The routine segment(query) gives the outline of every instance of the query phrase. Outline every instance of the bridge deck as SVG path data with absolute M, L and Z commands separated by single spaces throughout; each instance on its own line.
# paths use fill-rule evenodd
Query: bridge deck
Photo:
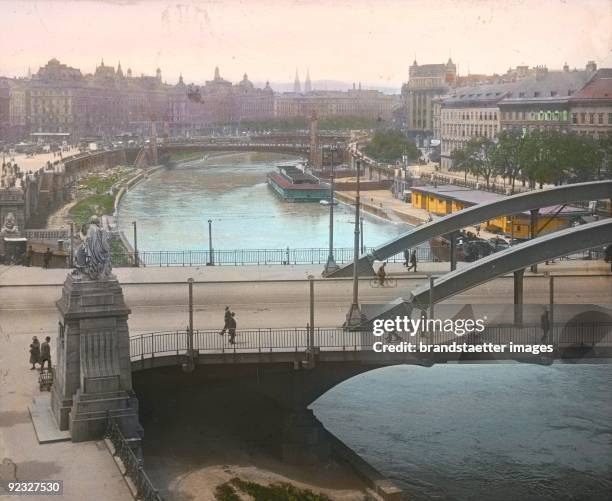
M 474 362 L 504 360 L 539 361 L 541 357 L 531 353 L 494 352 L 490 353 L 434 353 L 436 346 L 456 344 L 470 346 L 481 346 L 488 343 L 496 345 L 554 345 L 555 351 L 547 356 L 558 359 L 612 358 L 612 323 L 592 323 L 573 324 L 557 323 L 545 339 L 539 324 L 487 326 L 484 332 L 476 336 L 457 336 L 452 333 L 430 332 L 425 335 L 382 337 L 376 336 L 370 331 L 348 331 L 338 328 L 316 328 L 311 337 L 307 329 L 262 329 L 237 331 L 236 344 L 230 344 L 228 334 L 220 335 L 218 331 L 193 331 L 193 350 L 198 364 L 264 364 L 303 362 L 309 360 L 309 353 L 314 352 L 319 362 L 354 362 L 385 365 L 391 363 L 413 363 L 423 365 L 455 361 Z M 181 365 L 188 360 L 190 341 L 188 331 L 169 331 L 137 335 L 130 338 L 130 354 L 133 370 L 172 365 Z M 377 352 L 372 348 L 377 341 L 390 345 L 400 345 L 404 342 L 429 346 L 429 353 Z

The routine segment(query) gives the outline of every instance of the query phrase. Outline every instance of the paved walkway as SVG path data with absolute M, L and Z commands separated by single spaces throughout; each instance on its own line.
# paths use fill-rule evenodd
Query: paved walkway
M 15 463 L 17 480 L 63 480 L 64 496 L 37 496 L 31 499 L 41 499 L 73 501 L 89 500 L 94 501 L 131 501 L 132 497 L 111 456 L 103 442 L 88 442 L 82 443 L 62 442 L 39 445 L 28 412 L 28 406 L 32 401 L 33 397 L 41 394 L 37 385 L 38 371 L 29 371 L 28 350 L 29 337 L 7 332 L 0 327 L 0 461 L 6 458 Z M 9 496 L 0 495 L 0 499 L 25 500 L 31 497 Z
M 312 265 L 298 265 L 226 266 L 119 268 L 113 270 L 121 284 L 186 282 L 188 278 L 193 278 L 197 281 L 220 282 L 305 280 L 311 274 L 317 279 L 322 279 L 321 275 L 324 265 L 316 264 Z M 66 277 L 68 269 L 51 269 L 47 270 L 37 267 L 8 266 L 0 265 L 0 287 L 48 285 L 61 285 Z M 563 260 L 552 263 L 538 265 L 539 274 L 548 273 L 559 275 L 610 275 L 610 266 L 602 260 Z M 450 270 L 450 264 L 446 262 L 439 263 L 421 262 L 418 266 L 418 273 L 406 272 L 402 263 L 389 263 L 386 271 L 392 275 L 414 277 L 445 273 Z M 468 263 L 458 262 L 458 268 L 465 267 Z
M 60 158 L 59 154 L 53 155 L 53 153 L 47 153 L 37 154 L 32 157 L 28 157 L 24 154 L 19 154 L 15 155 L 14 160 L 23 172 L 33 172 L 38 170 L 43 167 L 45 167 L 48 161 L 54 162 L 63 158 L 65 159 L 80 152 L 77 148 L 73 148 L 68 152 L 62 152 L 62 157 Z M 9 159 L 7 155 L 7 160 Z

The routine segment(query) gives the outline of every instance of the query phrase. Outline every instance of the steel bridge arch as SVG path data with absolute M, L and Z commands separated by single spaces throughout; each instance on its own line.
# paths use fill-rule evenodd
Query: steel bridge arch
M 578 201 L 612 199 L 612 180 L 571 184 L 542 190 L 537 190 L 510 196 L 501 200 L 473 206 L 455 213 L 450 214 L 431 222 L 421 225 L 375 249 L 371 253 L 358 259 L 359 274 L 373 274 L 372 264 L 376 260 L 384 260 L 406 249 L 411 248 L 432 238 L 457 231 L 467 226 L 480 223 L 497 217 L 554 205 L 560 205 Z M 354 263 L 350 262 L 327 276 L 332 277 L 351 276 Z
M 447 273 L 433 282 L 433 302 L 437 303 L 459 293 L 506 274 L 520 270 L 543 261 L 599 246 L 603 246 L 612 243 L 612 218 L 554 232 L 490 255 L 452 272 Z M 429 282 L 413 290 L 408 301 L 418 307 L 429 305 L 431 294 Z

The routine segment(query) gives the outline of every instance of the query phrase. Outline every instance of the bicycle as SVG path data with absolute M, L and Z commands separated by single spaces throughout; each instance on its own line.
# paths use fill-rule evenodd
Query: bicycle
M 374 288 L 387 287 L 392 288 L 396 288 L 398 283 L 396 278 L 386 277 L 385 278 L 381 284 L 380 278 L 376 277 L 371 279 L 370 280 L 370 287 Z

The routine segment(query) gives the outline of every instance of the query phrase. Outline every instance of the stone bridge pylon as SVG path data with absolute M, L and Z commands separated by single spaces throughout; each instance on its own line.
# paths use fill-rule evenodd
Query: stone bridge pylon
M 133 391 L 129 349 L 129 335 L 127 321 L 130 310 L 125 303 L 121 286 L 113 275 L 103 280 L 92 280 L 83 275 L 68 274 L 64 284 L 61 299 L 56 303 L 60 316 L 56 364 L 51 399 L 52 411 L 61 430 L 69 430 L 73 442 L 100 439 L 105 432 L 109 419 L 114 419 L 119 425 L 125 437 L 138 445 L 144 433 L 138 419 L 138 401 Z

